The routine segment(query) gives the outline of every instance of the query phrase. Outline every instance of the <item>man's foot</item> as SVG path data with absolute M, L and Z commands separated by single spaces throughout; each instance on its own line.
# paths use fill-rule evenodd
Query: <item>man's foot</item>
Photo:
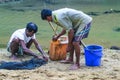
M 68 64 L 73 64 L 73 61 L 69 60 L 62 60 L 59 62 L 63 63 Z
M 74 64 L 68 69 L 71 70 L 76 70 L 80 68 L 80 65 L 78 64 Z
M 9 59 L 15 60 L 18 58 L 14 55 L 12 55 L 8 57 L 11 58 Z

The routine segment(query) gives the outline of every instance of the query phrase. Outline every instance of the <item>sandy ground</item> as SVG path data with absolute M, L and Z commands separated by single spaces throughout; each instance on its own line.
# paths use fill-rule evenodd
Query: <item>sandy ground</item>
M 97 67 L 90 67 L 85 65 L 84 55 L 81 55 L 81 59 L 80 64 L 81 62 L 81 68 L 77 70 L 70 70 L 68 69 L 71 64 L 62 64 L 58 61 L 49 61 L 48 64 L 42 66 L 38 68 L 31 70 L 7 70 L 1 69 L 0 72 L 0 80 L 120 80 L 120 51 L 111 50 L 107 49 L 104 49 L 103 52 L 104 55 L 103 56 L 101 59 L 101 66 Z M 0 49 L 0 61 L 4 60 L 5 61 L 12 61 L 12 60 L 8 58 L 8 54 L 5 49 Z M 25 59 L 23 60 L 31 58 L 27 56 L 27 57 L 23 58 Z

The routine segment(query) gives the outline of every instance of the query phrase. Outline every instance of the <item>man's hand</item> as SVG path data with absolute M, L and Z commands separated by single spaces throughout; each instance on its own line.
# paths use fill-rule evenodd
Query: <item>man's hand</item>
M 44 58 L 42 56 L 38 56 L 35 58 L 42 59 Z
M 58 38 L 57 35 L 54 35 L 52 39 L 53 41 L 57 41 Z
M 48 57 L 44 56 L 38 56 L 35 58 L 46 60 L 44 61 L 48 62 Z
M 48 57 L 44 56 L 43 55 L 43 59 L 47 62 L 48 62 Z

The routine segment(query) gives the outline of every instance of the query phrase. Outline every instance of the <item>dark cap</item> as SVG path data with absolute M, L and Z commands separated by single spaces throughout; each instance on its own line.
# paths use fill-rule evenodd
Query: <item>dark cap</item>
M 43 20 L 47 19 L 47 16 L 51 16 L 52 15 L 52 11 L 49 9 L 43 9 L 41 12 L 41 17 Z

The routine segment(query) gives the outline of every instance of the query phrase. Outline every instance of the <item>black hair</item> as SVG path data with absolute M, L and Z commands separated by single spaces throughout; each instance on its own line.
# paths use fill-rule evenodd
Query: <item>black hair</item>
M 30 32 L 34 31 L 35 34 L 38 30 L 38 29 L 37 25 L 32 22 L 29 22 L 28 24 L 27 22 L 26 29 Z
M 43 9 L 41 12 L 41 17 L 43 20 L 47 19 L 47 16 L 51 16 L 52 15 L 52 11 L 49 9 Z

